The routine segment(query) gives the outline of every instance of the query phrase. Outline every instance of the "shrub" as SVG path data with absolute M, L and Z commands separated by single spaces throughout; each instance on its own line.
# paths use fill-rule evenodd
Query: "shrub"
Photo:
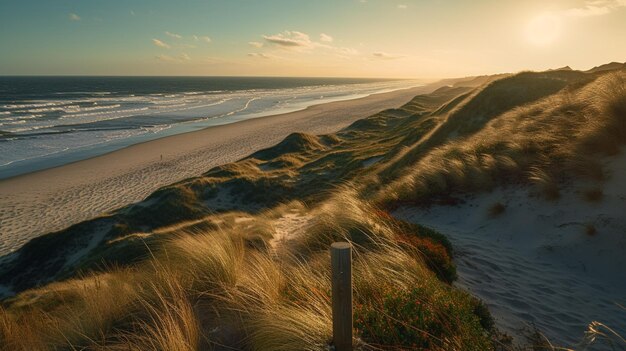
M 388 224 L 395 234 L 394 240 L 404 248 L 411 252 L 416 253 L 419 257 L 419 261 L 424 261 L 428 268 L 434 272 L 443 281 L 450 283 L 456 279 L 456 268 L 452 260 L 452 246 L 448 239 L 443 235 L 429 228 L 420 225 L 409 223 L 393 218 L 388 212 L 379 210 L 373 210 L 376 217 Z
M 414 288 L 408 291 L 395 289 L 391 286 L 387 286 L 379 300 L 356 303 L 355 308 L 355 327 L 365 342 L 386 349 L 400 350 L 404 349 L 419 350 L 487 350 L 492 349 L 489 339 L 481 325 L 480 319 L 474 312 L 477 302 L 458 296 L 454 299 L 443 298 L 443 294 L 433 294 L 426 288 Z
M 444 246 L 431 238 L 412 235 L 401 234 L 397 236 L 397 241 L 402 245 L 408 246 L 411 250 L 415 251 L 422 257 L 429 269 L 436 273 L 437 276 L 444 281 L 450 283 L 456 279 L 456 268 L 448 252 Z

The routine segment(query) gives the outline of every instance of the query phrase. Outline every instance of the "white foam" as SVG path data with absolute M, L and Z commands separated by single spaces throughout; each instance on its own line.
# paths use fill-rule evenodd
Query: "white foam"
M 3 105 L 2 107 L 6 109 L 15 109 L 34 108 L 61 105 L 66 104 L 66 102 L 60 102 L 55 102 L 34 103 L 30 104 L 15 104 Z
M 87 94 L 87 92 L 59 93 L 59 98 L 10 104 L 2 106 L 12 111 L 4 111 L 0 123 L 4 131 L 19 133 L 50 129 L 50 134 L 42 134 L 35 138 L 15 140 L 4 143 L 3 148 L 19 140 L 19 147 L 11 148 L 12 152 L 4 156 L 2 161 L 33 159 L 33 152 L 44 149 L 45 139 L 49 139 L 54 148 L 60 147 L 64 140 L 71 151 L 82 145 L 92 145 L 120 139 L 120 133 L 111 131 L 126 126 L 124 119 L 135 117 L 129 122 L 127 135 L 131 137 L 148 132 L 144 129 L 136 130 L 138 125 L 160 124 L 159 128 L 148 128 L 150 133 L 155 133 L 178 126 L 181 132 L 187 131 L 191 128 L 199 128 L 228 123 L 280 113 L 298 111 L 314 104 L 360 97 L 391 87 L 406 88 L 409 84 L 405 82 L 379 82 L 377 83 L 338 85 L 320 85 L 308 87 L 265 89 L 252 89 L 232 91 L 215 90 L 211 91 L 190 91 L 178 93 L 171 93 L 112 95 L 108 92 L 89 93 L 90 96 L 72 96 Z M 72 125 L 87 125 L 83 129 L 100 130 L 96 124 L 93 128 L 87 126 L 94 123 L 119 120 L 119 122 L 107 123 L 107 127 L 116 124 L 110 131 L 99 131 L 88 137 L 74 137 L 72 129 L 61 137 L 56 133 L 61 128 L 65 130 Z M 151 120 L 151 116 L 156 116 L 159 120 Z M 48 153 L 43 151 L 42 156 Z
M 95 103 L 94 101 L 94 106 L 90 107 L 79 107 L 79 111 L 89 111 L 104 110 L 113 109 L 121 107 L 121 105 L 120 104 L 104 105 L 97 105 L 96 101 Z
M 67 104 L 65 105 L 57 105 L 54 107 L 39 108 L 31 109 L 23 111 L 15 111 L 17 112 L 38 113 L 43 113 L 59 111 L 69 112 L 80 109 L 80 106 L 76 105 Z

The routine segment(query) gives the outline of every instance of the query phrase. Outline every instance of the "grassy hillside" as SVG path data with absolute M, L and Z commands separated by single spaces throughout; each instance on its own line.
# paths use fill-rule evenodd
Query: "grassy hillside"
M 456 276 L 451 245 L 440 233 L 392 218 L 387 211 L 401 203 L 429 204 L 450 201 L 460 193 L 486 190 L 506 182 L 527 184 L 547 198 L 558 196 L 559 185 L 573 177 L 587 177 L 601 184 L 604 174 L 597 156 L 615 154 L 626 141 L 626 72 L 618 69 L 581 72 L 563 70 L 465 79 L 433 86 L 433 93 L 418 96 L 401 108 L 380 112 L 332 135 L 293 134 L 275 146 L 193 178 L 162 188 L 140 203 L 125 207 L 111 214 L 32 240 L 16 253 L 0 259 L 0 284 L 20 293 L 4 301 L 0 314 L 0 350 L 92 349 L 97 350 L 171 350 L 226 349 L 265 350 L 324 350 L 331 342 L 329 244 L 336 240 L 349 240 L 355 245 L 355 323 L 358 349 L 487 350 L 505 348 L 483 303 L 450 285 Z
M 524 80 L 536 76 L 541 80 L 545 79 L 542 74 L 524 73 L 497 81 L 487 86 L 471 100 L 446 116 L 432 137 L 425 141 L 428 145 L 417 144 L 384 167 L 380 174 L 382 180 L 392 180 L 390 184 L 383 186 L 377 196 L 381 201 L 423 201 L 436 194 L 485 190 L 503 182 L 519 182 L 533 184 L 542 195 L 548 198 L 558 197 L 558 184 L 574 177 L 582 177 L 601 182 L 605 175 L 597 157 L 615 155 L 626 139 L 626 79 L 624 74 L 606 74 L 600 77 L 565 72 L 570 77 L 556 77 L 558 82 L 549 82 L 543 88 L 547 93 L 540 100 L 536 94 L 539 89 L 530 94 L 522 93 L 526 102 L 522 105 L 515 103 L 516 98 L 507 99 L 507 105 L 485 121 L 479 107 L 476 114 L 467 114 L 467 104 L 478 105 L 477 99 L 494 89 L 500 90 L 498 85 L 513 85 L 506 90 L 517 95 L 521 91 L 518 86 L 529 86 Z M 480 127 L 476 128 L 476 116 L 482 121 Z M 555 78 L 553 71 L 545 76 Z M 498 108 L 496 104 L 486 104 L 492 108 Z

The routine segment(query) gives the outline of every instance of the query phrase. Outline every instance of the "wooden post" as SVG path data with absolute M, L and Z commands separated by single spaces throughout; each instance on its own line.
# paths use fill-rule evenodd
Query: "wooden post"
M 351 270 L 352 256 L 351 244 L 344 242 L 336 242 L 331 245 L 332 288 L 332 307 L 333 329 L 333 341 L 336 351 L 352 351 L 353 316 L 352 293 L 352 274 Z

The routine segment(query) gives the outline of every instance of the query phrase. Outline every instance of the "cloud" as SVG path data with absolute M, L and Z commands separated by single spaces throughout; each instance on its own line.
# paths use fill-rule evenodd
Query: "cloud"
M 183 53 L 178 56 L 174 57 L 175 56 L 165 55 L 159 55 L 155 56 L 156 59 L 160 61 L 174 63 L 179 63 L 191 60 L 191 58 L 188 54 L 184 53 Z
M 618 9 L 626 6 L 626 0 L 586 0 L 583 6 L 567 9 L 562 12 L 563 15 L 567 17 L 575 17 L 575 18 L 596 16 L 605 15 L 610 13 Z
M 199 57 L 198 61 L 201 62 L 208 64 L 226 64 L 232 62 L 228 60 L 223 59 L 225 58 L 216 57 L 208 56 L 210 57 L 200 58 Z
M 247 56 L 252 57 L 258 58 L 269 59 L 272 57 L 268 55 L 263 53 L 248 53 Z
M 320 41 L 323 42 L 329 42 L 327 43 L 333 42 L 334 38 L 331 36 L 324 33 L 321 33 L 320 36 Z
M 70 13 L 69 12 L 68 17 L 71 21 L 80 21 L 81 19 L 82 18 L 75 13 Z
M 308 53 L 314 51 L 320 52 L 337 56 L 341 58 L 347 58 L 358 54 L 358 51 L 352 48 L 340 47 L 331 45 L 335 38 L 325 33 L 320 34 L 320 40 L 318 41 L 311 40 L 311 37 L 305 33 L 297 31 L 284 31 L 284 32 L 272 35 L 264 35 L 262 36 L 268 44 L 281 49 L 286 49 L 293 52 Z M 250 45 L 257 47 L 267 47 L 263 43 L 253 42 L 249 42 Z
M 192 38 L 196 41 L 203 41 L 207 43 L 213 42 L 211 38 L 207 36 L 203 36 L 193 35 Z
M 351 56 L 358 55 L 359 53 L 359 51 L 353 48 L 335 47 L 331 48 L 338 54 L 344 56 Z
M 159 55 L 155 56 L 155 58 L 160 61 L 169 62 L 175 62 L 177 61 L 176 58 L 173 57 L 168 55 Z
M 164 42 L 158 39 L 155 38 L 151 40 L 155 46 L 168 49 L 172 47 L 171 46 Z
M 170 37 L 177 39 L 181 39 L 182 37 L 181 35 L 167 31 L 166 30 L 165 34 Z
M 132 10 L 130 10 L 130 14 L 131 16 L 135 16 L 135 12 Z
M 398 4 L 397 7 L 399 9 L 407 9 L 408 7 L 407 5 L 403 4 Z
M 375 52 L 371 55 L 376 59 L 387 60 L 391 60 L 403 58 L 405 56 L 400 55 L 396 55 L 383 52 Z
M 263 37 L 267 42 L 284 47 L 289 47 L 293 48 L 300 47 L 312 47 L 313 43 L 310 39 L 309 35 L 301 32 L 295 31 L 285 31 L 285 32 L 273 35 L 263 35 Z
M 263 47 L 263 43 L 259 42 L 251 41 L 252 42 L 248 42 L 248 44 L 256 48 L 260 48 Z

